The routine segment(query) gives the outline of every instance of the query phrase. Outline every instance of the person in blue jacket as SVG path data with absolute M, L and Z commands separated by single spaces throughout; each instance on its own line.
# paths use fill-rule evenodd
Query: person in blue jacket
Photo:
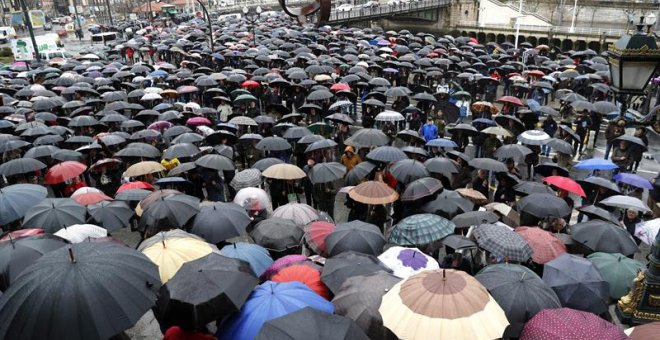
M 423 125 L 421 129 L 421 133 L 427 142 L 431 140 L 436 139 L 438 136 L 438 129 L 430 116 L 427 120 L 426 124 Z

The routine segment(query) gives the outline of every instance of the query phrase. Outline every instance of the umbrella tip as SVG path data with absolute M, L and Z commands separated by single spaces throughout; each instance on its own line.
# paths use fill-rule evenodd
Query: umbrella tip
M 442 274 L 443 272 L 443 281 L 446 280 L 446 269 L 443 269 Z
M 69 255 L 71 263 L 75 263 L 77 262 L 74 256 L 74 255 L 73 251 L 71 247 L 69 247 L 68 250 Z

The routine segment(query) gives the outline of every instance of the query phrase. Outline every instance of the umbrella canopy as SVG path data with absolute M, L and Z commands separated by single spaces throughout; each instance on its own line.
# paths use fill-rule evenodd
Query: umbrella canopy
M 361 203 L 374 205 L 391 203 L 397 200 L 399 196 L 397 192 L 384 183 L 379 181 L 368 181 L 360 184 L 351 189 L 348 194 L 351 199 Z
M 0 333 L 2 338 L 11 339 L 107 339 L 133 326 L 155 302 L 157 292 L 161 285 L 157 268 L 143 254 L 115 242 L 83 242 L 55 250 L 35 262 L 28 270 L 23 272 L 4 294 L 0 298 Z M 24 294 L 27 290 L 32 293 Z
M 638 188 L 647 189 L 653 189 L 653 184 L 647 179 L 636 174 L 622 172 L 617 174 L 613 176 L 613 179 L 621 183 L 624 183 Z
M 85 222 L 86 208 L 70 198 L 47 198 L 32 206 L 26 213 L 22 224 L 24 228 L 40 228 L 49 233 L 53 233 L 64 227 L 76 224 L 82 224 Z
M 294 248 L 300 245 L 300 242 L 304 233 L 302 228 L 292 220 L 278 217 L 272 217 L 257 223 L 250 235 L 256 243 L 267 249 L 277 252 L 283 252 L 290 248 Z
M 542 264 L 546 263 L 558 257 L 567 252 L 566 247 L 562 241 L 553 234 L 538 227 L 519 227 L 514 230 L 525 239 L 532 249 L 533 253 L 532 256 L 532 260 L 537 263 Z
M 279 207 L 273 212 L 272 217 L 274 217 L 291 220 L 297 225 L 302 226 L 320 218 L 317 211 L 309 205 L 300 203 L 289 203 Z
M 455 216 L 451 221 L 455 224 L 456 228 L 466 228 L 472 226 L 476 226 L 481 224 L 492 223 L 498 221 L 499 217 L 494 213 L 490 211 L 470 211 L 468 212 L 462 213 Z
M 0 243 L 0 291 L 1 289 L 4 293 L 22 272 L 45 254 L 67 245 L 68 241 L 60 237 L 47 234 L 40 234 L 20 236 L 9 234 L 10 238 Z
M 139 227 L 141 231 L 146 231 L 150 234 L 154 234 L 159 231 L 174 228 L 182 228 L 199 210 L 199 198 L 182 194 L 170 194 L 162 196 L 145 206 L 140 219 Z
M 626 229 L 607 221 L 604 221 L 596 219 L 576 224 L 571 227 L 571 236 L 573 240 L 585 246 L 589 249 L 593 251 L 609 253 L 621 253 L 625 255 L 632 255 L 639 250 L 635 241 Z
M 274 136 L 266 137 L 259 141 L 255 146 L 258 149 L 264 151 L 282 151 L 287 150 L 292 148 L 291 144 L 285 139 L 280 137 Z
M 639 223 L 635 226 L 635 230 L 634 235 L 638 238 L 644 243 L 650 246 L 654 244 L 656 236 L 657 236 L 660 230 L 660 217 L 652 220 Z
M 238 242 L 225 246 L 220 250 L 220 254 L 225 256 L 242 260 L 250 264 L 253 271 L 257 276 L 261 276 L 264 272 L 268 268 L 273 264 L 273 260 L 266 249 L 256 244 Z
M 496 160 L 489 158 L 474 158 L 468 162 L 469 165 L 477 169 L 481 169 L 496 172 L 507 172 L 508 170 L 505 164 Z
M 307 176 L 303 170 L 293 164 L 281 163 L 272 165 L 267 168 L 262 172 L 262 176 L 269 178 L 285 180 L 293 180 L 303 178 Z
M 333 182 L 343 177 L 346 172 L 346 167 L 340 163 L 334 162 L 322 162 L 314 165 L 310 171 L 309 174 L 310 181 L 314 184 L 326 183 Z
M 366 154 L 367 159 L 377 162 L 388 163 L 395 162 L 408 159 L 407 155 L 400 149 L 395 147 L 389 146 L 380 146 L 370 151 L 367 155 Z
M 544 309 L 538 313 L 526 323 L 520 336 L 520 340 L 545 339 L 567 339 L 602 340 L 622 340 L 628 338 L 625 334 L 618 326 L 603 319 L 594 314 L 581 311 L 569 308 Z
M 394 162 L 389 169 L 389 171 L 400 183 L 407 184 L 421 178 L 427 177 L 430 175 L 423 163 L 416 160 L 409 159 L 405 159 Z
M 650 211 L 649 207 L 645 203 L 639 199 L 635 197 L 628 196 L 622 195 L 614 195 L 602 200 L 600 204 L 608 206 L 613 207 L 624 209 L 633 209 L 645 212 Z
M 136 177 L 159 172 L 166 170 L 164 166 L 157 162 L 153 161 L 143 161 L 130 166 L 124 173 L 122 177 Z
M 3 163 L 4 164 L 0 164 L 0 175 L 9 176 L 17 175 L 21 174 L 25 174 L 45 169 L 47 165 L 35 159 L 29 158 L 20 158 L 18 159 L 13 159 Z
M 424 163 L 430 173 L 439 173 L 444 175 L 449 178 L 451 178 L 452 174 L 459 172 L 457 164 L 452 160 L 448 158 L 442 158 L 437 157 L 426 160 Z
M 501 337 L 509 323 L 503 310 L 478 281 L 464 272 L 449 269 L 424 271 L 408 278 L 394 285 L 390 291 L 384 295 L 379 310 L 385 326 L 392 330 L 399 338 L 408 339 L 429 339 L 433 338 L 470 339 L 491 339 Z M 440 304 L 445 308 L 437 308 Z
M 386 241 L 381 232 L 380 228 L 372 224 L 366 223 L 355 219 L 354 221 L 338 224 L 335 228 L 325 239 L 325 245 L 329 256 L 334 256 L 346 251 L 353 251 L 370 255 L 377 255 L 381 254 Z
M 523 144 L 530 145 L 543 145 L 547 143 L 551 138 L 548 134 L 541 130 L 527 130 L 517 136 L 517 140 Z
M 350 340 L 368 340 L 369 338 L 355 322 L 348 318 L 319 311 L 310 307 L 306 307 L 298 311 L 266 322 L 257 335 L 255 340 L 287 339 L 296 340 L 305 340 L 318 338 L 339 340 L 343 339 Z
M 561 308 L 561 304 L 555 292 L 538 276 L 524 267 L 514 264 L 494 264 L 486 267 L 474 277 L 485 287 L 486 287 L 497 303 L 501 306 L 505 313 L 509 322 L 523 324 L 535 315 L 542 310 L 552 308 Z
M 88 212 L 93 220 L 108 231 L 111 232 L 121 229 L 121 228 L 129 226 L 129 219 L 133 216 L 133 212 L 126 203 L 119 201 L 101 201 L 101 202 L 87 206 Z
M 598 170 L 613 170 L 618 168 L 618 166 L 610 161 L 600 158 L 591 158 L 589 159 L 583 160 L 574 165 L 575 168 L 581 170 L 591 170 L 589 171 Z
M 439 191 L 443 189 L 442 183 L 437 179 L 430 177 L 425 177 L 416 180 L 412 182 L 407 185 L 405 190 L 401 196 L 401 201 L 414 201 L 422 198 L 431 196 L 435 194 Z
M 335 294 L 339 292 L 344 282 L 349 278 L 373 273 L 381 271 L 388 272 L 392 271 L 374 256 L 351 251 L 347 251 L 335 256 L 327 259 L 323 269 L 321 278 L 324 284 Z
M 255 338 L 262 327 L 266 322 L 302 309 L 306 307 L 310 307 L 323 312 L 334 313 L 334 306 L 300 282 L 292 282 L 276 283 L 267 281 L 256 288 L 250 295 L 248 299 L 239 312 L 232 315 L 220 326 L 217 334 L 219 338 L 226 339 L 251 340 Z
M 378 257 L 380 261 L 390 268 L 395 276 L 405 279 L 421 271 L 439 269 L 439 265 L 437 261 L 431 257 L 423 253 L 418 248 L 407 248 L 396 246 L 394 246 L 389 248 Z
M 434 200 L 427 203 L 422 206 L 422 211 L 434 214 L 447 218 L 452 218 L 461 213 L 472 211 L 475 205 L 470 201 L 462 197 L 458 192 L 445 189 L 439 194 L 437 196 Z
M 565 201 L 561 198 L 550 194 L 534 193 L 523 198 L 519 201 L 518 206 L 520 212 L 526 212 L 538 218 L 563 217 L 571 213 L 571 209 Z
M 515 261 L 525 262 L 532 256 L 533 250 L 523 237 L 501 224 L 481 224 L 473 230 L 473 235 L 478 245 L 494 255 L 504 257 L 510 260 Z
M 603 277 L 609 284 L 610 289 L 609 292 L 610 296 L 613 300 L 617 300 L 628 293 L 635 278 L 639 272 L 644 270 L 645 266 L 639 261 L 627 257 L 622 254 L 617 253 L 613 254 L 607 253 L 597 252 L 586 256 L 598 269 Z
M 320 269 L 314 267 L 303 262 L 299 262 L 299 264 L 292 264 L 284 267 L 271 276 L 270 280 L 274 282 L 289 282 L 296 281 L 304 284 L 320 296 L 326 299 L 329 299 L 329 292 L 326 286 L 322 283 Z M 275 262 L 273 266 L 277 265 Z
M 508 144 L 500 147 L 495 151 L 495 156 L 499 159 L 505 159 L 512 158 L 518 162 L 522 162 L 526 156 L 532 153 L 532 150 L 522 145 L 516 144 Z
M 325 244 L 325 241 L 328 235 L 334 231 L 336 227 L 334 223 L 323 221 L 313 221 L 306 225 L 304 229 L 305 234 L 304 235 L 305 244 L 313 251 L 318 255 L 327 256 L 327 248 Z
M 198 166 L 219 171 L 233 171 L 235 168 L 232 160 L 222 155 L 214 154 L 209 154 L 201 157 L 197 159 L 194 163 Z
M 139 251 L 145 254 L 152 262 L 158 266 L 161 282 L 166 283 L 174 276 L 184 263 L 198 259 L 211 253 L 216 248 L 197 236 L 178 229 L 170 231 L 161 232 L 142 242 L 137 249 Z
M 161 289 L 157 306 L 160 317 L 170 324 L 178 324 L 191 329 L 202 327 L 231 313 L 238 311 L 243 305 L 254 288 L 258 284 L 258 280 L 247 262 L 213 253 L 211 254 L 183 264 L 177 273 Z
M 216 244 L 231 238 L 239 236 L 246 233 L 246 227 L 251 223 L 251 219 L 244 208 L 235 203 L 214 202 L 213 204 L 203 206 L 194 218 L 190 232 L 203 238 L 210 243 Z
M 27 211 L 37 202 L 40 202 L 47 197 L 47 189 L 43 186 L 32 184 L 13 184 L 0 189 L 0 225 L 5 225 L 24 217 Z
M 261 185 L 263 180 L 262 179 L 261 172 L 257 169 L 246 169 L 237 173 L 231 181 L 230 184 L 235 190 L 240 190 L 244 188 L 251 187 L 257 187 Z
M 65 181 L 76 177 L 80 175 L 87 169 L 86 165 L 79 162 L 73 161 L 65 161 L 54 166 L 49 169 L 46 174 L 44 178 L 44 184 L 54 184 L 61 183 Z
M 438 240 L 454 232 L 455 226 L 452 222 L 440 216 L 427 213 L 422 214 L 418 214 L 406 217 L 393 227 L 388 238 L 388 242 L 396 245 L 405 246 L 426 245 Z
M 599 314 L 608 311 L 607 303 L 609 296 L 609 285 L 595 266 L 589 260 L 570 254 L 564 254 L 545 264 L 543 271 L 543 279 L 555 292 L 561 301 L 562 306 Z
M 568 177 L 558 176 L 548 176 L 543 179 L 544 182 L 559 188 L 583 197 L 586 197 L 586 194 L 581 186 L 575 181 Z
M 389 137 L 379 129 L 363 128 L 354 133 L 352 136 L 345 140 L 345 144 L 358 147 L 383 146 L 389 142 Z
M 102 238 L 107 237 L 107 230 L 98 226 L 90 224 L 78 224 L 66 227 L 61 229 L 53 235 L 61 237 L 67 240 L 72 243 L 79 243 L 88 240 L 98 238 Z

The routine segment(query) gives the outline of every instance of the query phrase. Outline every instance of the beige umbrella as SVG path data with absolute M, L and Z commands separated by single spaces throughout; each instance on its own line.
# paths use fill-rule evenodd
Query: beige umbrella
M 457 192 L 463 197 L 478 205 L 483 205 L 487 203 L 488 203 L 488 198 L 480 192 L 476 190 L 467 188 L 460 188 L 455 190 Z
M 502 215 L 502 221 L 506 224 L 512 227 L 518 227 L 520 224 L 520 217 L 519 213 L 510 206 L 503 203 L 499 203 L 490 203 L 485 205 L 484 208 L 489 211 L 496 212 Z
M 489 127 L 481 131 L 482 133 L 498 135 L 499 136 L 507 137 L 511 137 L 513 135 L 507 130 L 499 126 L 492 126 L 494 127 Z
M 351 189 L 348 194 L 351 199 L 361 203 L 373 205 L 387 204 L 397 200 L 399 196 L 397 192 L 386 184 L 379 181 L 368 181 L 360 184 Z
M 306 177 L 305 172 L 295 165 L 284 163 L 279 164 L 275 164 L 267 168 L 262 174 L 263 177 L 285 180 L 293 180 L 302 178 Z
M 153 161 L 142 161 L 131 166 L 124 172 L 123 177 L 136 177 L 159 172 L 166 170 L 164 166 L 157 162 Z
M 472 340 L 500 338 L 509 323 L 503 310 L 478 281 L 464 272 L 450 269 L 426 270 L 396 284 L 383 297 L 379 310 L 382 317 L 384 326 L 393 331 L 399 338 L 408 340 L 445 339 L 468 339 Z

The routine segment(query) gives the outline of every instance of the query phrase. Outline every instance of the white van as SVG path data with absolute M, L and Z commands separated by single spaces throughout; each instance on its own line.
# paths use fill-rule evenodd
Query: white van
M 2 43 L 6 43 L 10 40 L 16 38 L 16 32 L 14 28 L 9 26 L 3 26 L 5 27 L 0 27 L 0 40 Z
M 56 60 L 54 59 L 59 59 L 63 61 L 65 61 L 70 58 L 73 58 L 73 55 L 72 55 L 65 50 L 63 49 L 58 49 L 56 50 L 50 50 L 40 51 L 39 54 L 40 60 L 48 62 Z

